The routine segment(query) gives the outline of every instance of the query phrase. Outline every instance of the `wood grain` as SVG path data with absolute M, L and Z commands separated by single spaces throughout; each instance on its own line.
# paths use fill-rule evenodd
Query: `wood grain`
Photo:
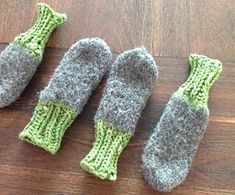
M 44 58 L 36 73 L 19 99 L 9 106 L 0 110 L 0 193 L 9 194 L 162 194 L 155 191 L 145 183 L 140 173 L 141 155 L 144 144 L 156 123 L 159 119 L 170 96 L 187 77 L 188 73 L 188 66 L 187 57 L 190 52 L 202 53 L 221 60 L 223 64 L 223 73 L 211 90 L 209 103 L 210 115 L 210 122 L 204 138 L 201 143 L 189 175 L 184 184 L 176 188 L 171 194 L 181 195 L 196 194 L 206 194 L 211 195 L 218 194 L 235 194 L 235 76 L 235 27 L 235 2 L 231 0 L 174 0 L 150 0 L 146 1 L 126 0 L 86 0 L 44 0 L 58 11 L 68 13 L 68 22 L 55 31 L 45 52 Z M 37 103 L 37 94 L 47 83 L 65 52 L 75 41 L 85 37 L 92 37 L 97 36 L 105 39 L 111 47 L 115 57 L 126 49 L 144 45 L 154 56 L 158 64 L 160 73 L 158 83 L 141 117 L 135 134 L 128 146 L 122 153 L 118 166 L 118 178 L 117 182 L 102 181 L 83 171 L 79 165 L 80 160 L 85 156 L 90 149 L 94 137 L 93 120 L 105 83 L 105 78 L 91 97 L 83 112 L 67 131 L 63 139 L 61 150 L 54 156 L 42 150 L 27 143 L 19 141 L 18 134 L 28 122 Z M 33 22 L 35 18 L 35 6 L 40 1 L 24 0 L 14 0 L 8 1 L 0 0 L 0 51 L 2 51 L 17 34 L 26 30 Z
M 67 13 L 68 17 L 67 23 L 57 30 L 55 34 L 50 41 L 49 46 L 59 48 L 68 48 L 76 41 L 82 38 L 97 36 L 105 39 L 110 45 L 115 53 L 119 53 L 129 48 L 145 45 L 155 56 L 177 57 L 187 57 L 190 51 L 202 53 L 228 61 L 233 61 L 235 50 L 235 24 L 234 20 L 235 16 L 234 10 L 235 10 L 234 0 L 177 0 L 173 1 L 169 0 L 149 0 L 145 1 L 137 0 L 89 0 L 85 1 L 81 0 L 43 0 L 58 11 Z M 0 33 L 1 41 L 5 43 L 12 41 L 15 36 L 21 32 L 26 31 L 33 22 L 35 18 L 35 8 L 39 0 L 15 0 L 7 1 L 1 0 L 0 9 L 0 22 L 1 26 Z

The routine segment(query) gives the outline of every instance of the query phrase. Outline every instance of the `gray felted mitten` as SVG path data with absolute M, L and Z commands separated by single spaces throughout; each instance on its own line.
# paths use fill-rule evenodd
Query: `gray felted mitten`
M 151 93 L 157 78 L 157 67 L 153 58 L 147 51 L 145 48 L 137 48 L 125 52 L 117 58 L 113 65 L 104 91 L 103 96 L 95 116 L 95 140 L 92 148 L 88 155 L 82 160 L 80 164 L 82 168 L 102 179 L 116 180 L 117 176 L 117 164 L 119 156 L 127 144 L 134 133 L 138 120 L 142 112 Z
M 191 165 L 199 144 L 207 127 L 209 112 L 207 105 L 208 99 L 209 91 L 214 82 L 218 79 L 222 69 L 222 64 L 220 61 L 212 59 L 202 55 L 191 54 L 189 57 L 189 61 L 191 66 L 191 71 L 187 80 L 172 96 L 165 109 L 161 118 L 149 139 L 144 149 L 142 157 L 143 162 L 142 167 L 144 176 L 147 182 L 153 186 L 157 191 L 170 191 L 175 187 L 182 183 L 188 174 Z
M 20 139 L 27 141 L 44 149 L 54 154 L 58 151 L 63 136 L 65 131 L 74 120 L 79 113 L 81 113 L 83 108 L 92 92 L 96 87 L 107 70 L 108 66 L 112 59 L 112 54 L 107 44 L 103 40 L 96 38 L 89 38 L 81 40 L 73 45 L 64 56 L 63 58 L 48 84 L 40 93 L 39 102 L 29 123 L 19 135 Z
M 28 31 L 17 36 L 14 40 L 0 55 L 0 107 L 4 107 L 15 101 L 20 95 L 32 77 L 38 65 L 40 64 L 45 47 L 46 44 L 53 30 L 63 23 L 67 18 L 65 14 L 60 14 L 54 11 L 46 4 L 40 3 L 37 8 L 38 8 L 38 17 L 35 23 Z

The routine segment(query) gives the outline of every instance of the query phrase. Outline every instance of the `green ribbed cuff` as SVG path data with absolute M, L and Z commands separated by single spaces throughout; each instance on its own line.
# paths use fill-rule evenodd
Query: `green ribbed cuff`
M 191 66 L 191 69 L 190 74 L 187 80 L 184 84 L 182 84 L 175 94 L 180 97 L 194 106 L 199 107 L 207 107 L 208 99 L 209 95 L 209 91 L 215 81 L 219 78 L 220 74 L 222 71 L 222 63 L 218 60 L 209 58 L 203 55 L 191 54 L 190 54 L 189 58 L 189 62 Z
M 88 172 L 100 178 L 115 181 L 117 178 L 117 167 L 118 159 L 122 151 L 126 146 L 133 134 L 120 131 L 101 120 L 97 120 L 95 124 L 95 140 L 92 148 L 88 155 L 80 162 L 81 167 Z
M 45 46 L 51 34 L 55 28 L 56 28 L 65 21 L 67 20 L 67 16 L 54 11 L 51 7 L 44 3 L 39 3 L 37 7 L 38 11 L 38 17 L 36 21 L 32 27 L 27 31 L 24 33 L 22 33 L 16 37 L 15 36 L 14 43 L 23 47 L 27 49 L 31 54 L 36 55 L 42 56 L 43 52 L 44 52 Z
M 48 102 L 40 100 L 34 112 L 33 116 L 28 124 L 20 134 L 19 137 L 20 139 L 28 142 L 40 147 L 53 154 L 57 152 L 60 147 L 60 144 L 65 131 L 71 124 L 74 120 L 76 118 L 77 114 L 75 110 L 61 102 L 57 101 L 52 102 Z

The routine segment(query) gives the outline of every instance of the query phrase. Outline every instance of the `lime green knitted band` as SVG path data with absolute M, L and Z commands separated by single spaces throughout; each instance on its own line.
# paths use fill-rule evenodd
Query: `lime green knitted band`
M 184 99 L 184 100 L 197 107 L 207 107 L 207 106 L 209 91 L 214 82 L 218 79 L 220 74 L 222 71 L 222 64 L 219 60 L 211 59 L 203 55 L 191 54 L 189 57 L 189 62 L 191 66 L 191 69 L 190 74 L 186 82 L 182 85 L 181 86 L 176 93 L 176 95 L 177 95 Z
M 95 124 L 95 140 L 92 148 L 88 155 L 80 162 L 81 167 L 85 170 L 94 175 L 102 179 L 106 179 L 111 180 L 113 181 L 117 179 L 117 164 L 119 156 L 128 143 L 132 135 L 131 133 L 127 133 L 114 128 L 103 121 L 102 120 L 98 120 Z
M 71 124 L 74 120 L 76 118 L 77 114 L 74 109 L 68 106 L 61 102 L 57 101 L 52 102 L 48 102 L 40 100 L 29 123 L 21 133 L 20 132 L 19 138 L 33 144 L 38 146 L 54 154 L 58 151 L 63 136 L 65 131 Z
M 33 54 L 33 55 L 37 55 L 42 56 L 43 52 L 44 52 L 45 46 L 49 38 L 49 37 L 53 30 L 65 21 L 66 21 L 67 17 L 65 14 L 60 14 L 56 12 L 46 4 L 42 3 L 39 3 L 37 7 L 38 9 L 38 17 L 34 25 L 26 32 L 19 35 L 14 39 L 14 43 L 15 43 L 29 50 L 29 52 Z

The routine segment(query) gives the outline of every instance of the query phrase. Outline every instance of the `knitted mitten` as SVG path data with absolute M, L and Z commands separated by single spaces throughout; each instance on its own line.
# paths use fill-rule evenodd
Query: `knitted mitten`
M 96 38 L 89 39 L 83 39 L 72 46 L 65 55 L 45 89 L 40 93 L 39 102 L 29 123 L 19 135 L 20 139 L 25 140 L 46 150 L 54 154 L 58 151 L 64 133 L 76 117 L 81 112 L 89 97 L 105 73 L 112 58 L 111 52 L 108 46 L 103 40 Z
M 17 36 L 14 40 L 0 55 L 0 107 L 6 106 L 15 101 L 20 95 L 32 77 L 37 67 L 41 61 L 45 46 L 47 42 L 52 31 L 66 20 L 66 15 L 58 13 L 54 11 L 46 4 L 40 3 L 38 6 L 38 17 L 35 23 L 28 31 Z
M 122 151 L 128 143 L 135 130 L 136 125 L 142 111 L 146 104 L 152 90 L 157 77 L 157 68 L 151 55 L 143 48 L 139 48 L 127 51 L 120 55 L 115 62 L 112 67 L 109 78 L 107 82 L 102 99 L 95 116 L 95 140 L 93 144 L 93 147 L 87 156 L 82 160 L 80 164 L 82 168 L 102 179 L 116 180 L 117 176 L 117 164 L 119 156 Z
M 219 77 L 222 70 L 222 66 L 221 62 L 201 55 L 192 54 L 189 56 L 189 60 L 191 67 L 191 72 L 186 82 L 175 92 L 166 106 L 165 110 L 153 133 L 145 146 L 142 158 L 143 163 L 142 166 L 144 176 L 148 183 L 149 183 L 156 189 L 160 191 L 170 191 L 170 190 L 183 182 L 187 175 L 191 166 L 193 158 L 207 126 L 209 111 L 207 107 L 208 97 L 209 90 L 213 84 Z

